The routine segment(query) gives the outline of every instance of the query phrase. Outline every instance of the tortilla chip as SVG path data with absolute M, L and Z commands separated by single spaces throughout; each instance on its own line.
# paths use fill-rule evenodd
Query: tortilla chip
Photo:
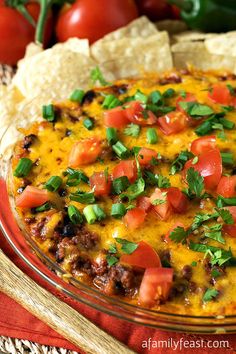
M 140 37 L 145 38 L 149 36 L 154 35 L 158 32 L 155 26 L 146 16 L 142 16 L 129 23 L 128 25 L 110 33 L 105 36 L 101 39 L 96 42 L 95 44 L 97 43 L 116 40 L 127 37 L 130 38 L 135 38 Z
M 176 42 L 185 42 L 183 41 L 190 42 L 194 42 L 203 41 L 208 38 L 211 38 L 217 36 L 217 34 L 213 33 L 205 33 L 197 31 L 186 31 L 181 33 L 180 33 L 173 36 L 173 40 Z
M 159 31 L 166 31 L 171 35 L 179 33 L 187 30 L 187 26 L 185 22 L 178 20 L 163 20 L 155 23 L 156 26 Z
M 224 55 L 227 53 L 230 56 L 236 57 L 236 31 L 232 31 L 227 33 L 214 36 L 213 38 L 210 38 L 205 41 L 205 45 L 208 51 L 213 54 Z
M 126 76 L 130 78 L 130 73 L 136 66 L 142 66 L 142 70 L 147 72 L 162 71 L 172 68 L 172 60 L 169 42 L 169 38 L 167 32 L 157 32 L 155 35 L 147 37 L 144 41 L 142 37 L 134 38 L 124 38 L 114 41 L 107 41 L 93 44 L 91 48 L 91 53 L 94 60 L 101 64 L 107 61 L 112 61 L 115 68 L 119 69 L 118 65 L 123 62 L 126 68 L 120 68 Z
M 62 47 L 52 48 L 33 56 L 22 62 L 13 80 L 13 85 L 19 89 L 26 98 L 31 99 L 37 96 L 41 96 L 46 99 L 59 99 L 67 98 L 74 89 L 79 88 L 87 89 L 89 85 L 90 70 L 96 65 L 93 60 L 84 55 L 72 50 L 68 50 L 67 46 L 61 46 Z
M 203 42 L 184 42 L 186 41 L 174 44 L 171 49 L 172 49 L 174 62 L 174 66 L 179 69 L 186 68 L 189 64 L 194 66 L 199 69 L 206 70 L 223 69 L 231 71 L 235 73 L 236 66 L 236 59 L 227 55 L 215 55 L 208 52 Z

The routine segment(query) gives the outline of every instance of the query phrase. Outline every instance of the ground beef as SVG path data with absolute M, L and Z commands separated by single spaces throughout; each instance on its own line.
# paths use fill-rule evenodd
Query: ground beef
M 94 279 L 94 285 L 102 291 L 108 295 L 116 295 L 116 294 L 128 296 L 133 296 L 137 291 L 140 285 L 142 277 L 142 273 L 138 272 L 131 268 L 123 266 L 120 263 L 109 268 L 107 272 L 101 276 L 96 276 Z
M 72 239 L 75 244 L 78 245 L 86 250 L 90 250 L 96 247 L 96 246 L 98 242 L 99 238 L 97 234 L 88 230 L 85 226 L 81 226 L 83 227 L 78 227 L 76 230 L 76 234 Z
M 95 91 L 91 90 L 90 90 L 86 92 L 83 98 L 82 103 L 83 104 L 88 104 L 92 103 L 94 99 L 95 99 L 97 94 L 96 93 Z
M 32 134 L 25 136 L 23 140 L 23 149 L 28 150 L 29 148 L 37 138 L 36 135 Z
M 161 85 L 164 85 L 174 83 L 181 83 L 182 81 L 181 77 L 177 74 L 175 73 L 171 73 L 169 76 L 161 78 L 159 81 L 160 86 Z
M 184 279 L 189 280 L 191 279 L 192 275 L 192 267 L 189 265 L 185 265 L 182 269 L 182 275 Z

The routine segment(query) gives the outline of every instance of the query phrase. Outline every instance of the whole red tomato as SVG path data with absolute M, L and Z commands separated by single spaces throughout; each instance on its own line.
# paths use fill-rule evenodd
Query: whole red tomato
M 150 20 L 155 21 L 161 20 L 173 17 L 172 6 L 168 4 L 166 0 L 136 0 L 137 6 L 138 6 L 138 10 L 140 15 L 146 15 Z
M 24 17 L 24 16 L 15 9 L 8 7 L 0 0 L 0 63 L 3 63 L 11 65 L 15 65 L 19 59 L 20 59 L 24 56 L 26 45 L 33 41 L 34 41 L 35 29 Z M 37 21 L 39 15 L 40 9 L 40 5 L 35 2 L 31 2 L 26 5 L 28 11 L 35 21 Z M 50 14 L 45 28 L 44 45 L 47 45 L 50 39 L 52 32 L 52 15 Z
M 58 20 L 56 28 L 56 33 L 58 40 L 62 42 L 71 37 L 86 38 L 92 43 L 102 37 L 106 34 L 128 24 L 131 21 L 138 17 L 137 8 L 133 0 L 76 0 L 74 4 L 68 9 L 62 9 L 61 13 Z

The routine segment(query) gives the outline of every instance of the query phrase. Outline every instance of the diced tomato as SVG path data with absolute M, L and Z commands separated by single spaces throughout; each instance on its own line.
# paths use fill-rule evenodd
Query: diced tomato
M 189 204 L 188 198 L 186 196 L 179 188 L 173 187 L 171 187 L 167 189 L 167 197 L 175 213 L 183 213 L 187 211 Z
M 102 152 L 101 141 L 95 137 L 90 138 L 86 139 L 76 142 L 72 148 L 69 158 L 69 166 L 72 167 L 77 167 L 81 165 L 84 165 L 89 164 L 95 162 L 101 153 Z
M 222 176 L 217 187 L 217 193 L 222 196 L 226 198 L 228 198 L 236 196 L 236 176 Z
M 123 219 L 125 224 L 130 230 L 134 230 L 142 225 L 144 221 L 146 216 L 146 212 L 142 209 L 137 207 L 129 210 L 128 210 Z
M 120 162 L 114 167 L 114 168 L 112 172 L 113 179 L 115 179 L 123 176 L 127 176 L 127 177 L 132 184 L 137 178 L 137 168 L 136 164 L 134 160 L 125 160 Z
M 191 143 L 190 151 L 195 155 L 199 155 L 215 148 L 216 148 L 216 136 L 212 135 L 211 136 L 207 136 L 199 138 L 195 140 Z
M 175 134 L 183 130 L 187 127 L 187 115 L 179 111 L 173 111 L 159 118 L 158 119 L 158 124 L 160 128 L 165 135 L 168 135 Z
M 177 110 L 182 111 L 180 112 L 186 113 L 186 112 L 181 106 L 179 103 L 182 102 L 195 102 L 197 101 L 195 95 L 191 93 L 186 93 L 186 97 L 184 97 L 180 96 L 177 100 L 176 102 L 176 106 Z
M 137 248 L 132 254 L 128 255 L 125 254 L 120 257 L 120 262 L 123 263 L 128 264 L 135 267 L 146 268 L 144 269 L 148 268 L 157 267 L 155 268 L 161 267 L 161 262 L 159 257 L 155 250 L 147 243 L 143 241 L 141 241 L 138 246 Z
M 139 291 L 139 301 L 140 305 L 149 307 L 153 307 L 158 299 L 166 300 L 168 297 L 173 281 L 173 268 L 164 268 L 161 267 L 157 268 L 146 268 L 141 284 Z
M 227 224 L 223 225 L 223 231 L 230 236 L 235 237 L 236 237 L 236 206 L 228 206 L 230 207 L 226 207 L 223 209 L 227 209 L 231 214 L 234 220 L 234 224 L 230 225 L 231 224 Z
M 232 97 L 229 90 L 225 84 L 215 84 L 208 93 L 208 97 L 215 103 L 221 104 L 224 105 L 230 105 L 232 100 Z
M 43 190 L 36 187 L 31 186 L 27 186 L 24 190 L 21 195 L 16 198 L 16 206 L 22 208 L 32 208 L 37 207 L 42 205 L 49 200 L 49 196 L 47 190 Z
M 186 176 L 187 170 L 192 167 L 193 168 L 200 173 L 200 175 L 205 178 L 204 179 L 205 188 L 209 190 L 212 190 L 216 188 L 220 180 L 222 173 L 222 160 L 219 149 L 213 149 L 209 151 L 202 154 L 198 156 L 198 161 L 194 164 L 192 164 L 193 159 L 187 161 L 184 167 L 183 173 L 184 179 Z
M 132 101 L 128 103 L 125 110 L 129 121 L 136 124 L 143 126 L 152 125 L 156 123 L 157 122 L 157 118 L 154 113 L 148 110 L 145 110 L 142 105 L 141 102 L 137 101 Z
M 223 229 L 222 227 L 224 233 L 228 234 L 229 236 L 236 237 L 236 224 L 230 225 L 225 224 L 224 226 L 223 224 Z
M 137 201 L 137 207 L 139 207 L 139 208 L 144 210 L 146 212 L 150 209 L 152 205 L 150 201 L 150 198 L 143 196 L 142 196 L 138 198 Z
M 111 188 L 111 180 L 110 176 L 106 176 L 104 172 L 96 172 L 89 178 L 91 188 L 95 191 L 94 192 L 95 196 L 98 196 L 109 195 Z
M 156 151 L 152 149 L 146 148 L 141 148 L 138 154 L 138 160 L 141 166 L 143 166 L 147 165 L 151 163 L 153 159 L 157 160 L 157 155 L 158 155 Z
M 171 233 L 175 228 L 180 227 L 184 228 L 186 227 L 182 224 L 184 223 L 178 222 L 176 222 L 170 229 L 165 236 L 165 240 L 168 242 L 172 240 L 169 238 L 169 237 Z
M 104 112 L 104 123 L 106 127 L 111 127 L 115 128 L 120 129 L 124 128 L 128 123 L 129 125 L 129 121 L 127 117 L 126 110 L 119 106 L 112 109 L 108 110 Z
M 155 205 L 152 206 L 156 214 L 163 220 L 167 220 L 169 217 L 172 211 L 171 205 L 167 197 L 167 192 L 158 188 L 156 188 L 154 192 L 150 197 L 150 202 L 153 204 L 155 204 L 158 200 L 159 204 Z M 163 201 L 163 203 L 162 203 L 159 201 Z

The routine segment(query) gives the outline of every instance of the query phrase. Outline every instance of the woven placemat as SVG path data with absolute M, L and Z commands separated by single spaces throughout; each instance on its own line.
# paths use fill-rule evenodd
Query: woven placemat
M 0 354 L 79 354 L 79 353 L 61 348 L 58 348 L 49 346 L 41 345 L 37 343 L 31 342 L 27 340 L 15 339 L 8 337 L 0 336 Z M 0 64 L 0 84 L 9 85 L 16 70 L 17 69 L 8 65 Z

